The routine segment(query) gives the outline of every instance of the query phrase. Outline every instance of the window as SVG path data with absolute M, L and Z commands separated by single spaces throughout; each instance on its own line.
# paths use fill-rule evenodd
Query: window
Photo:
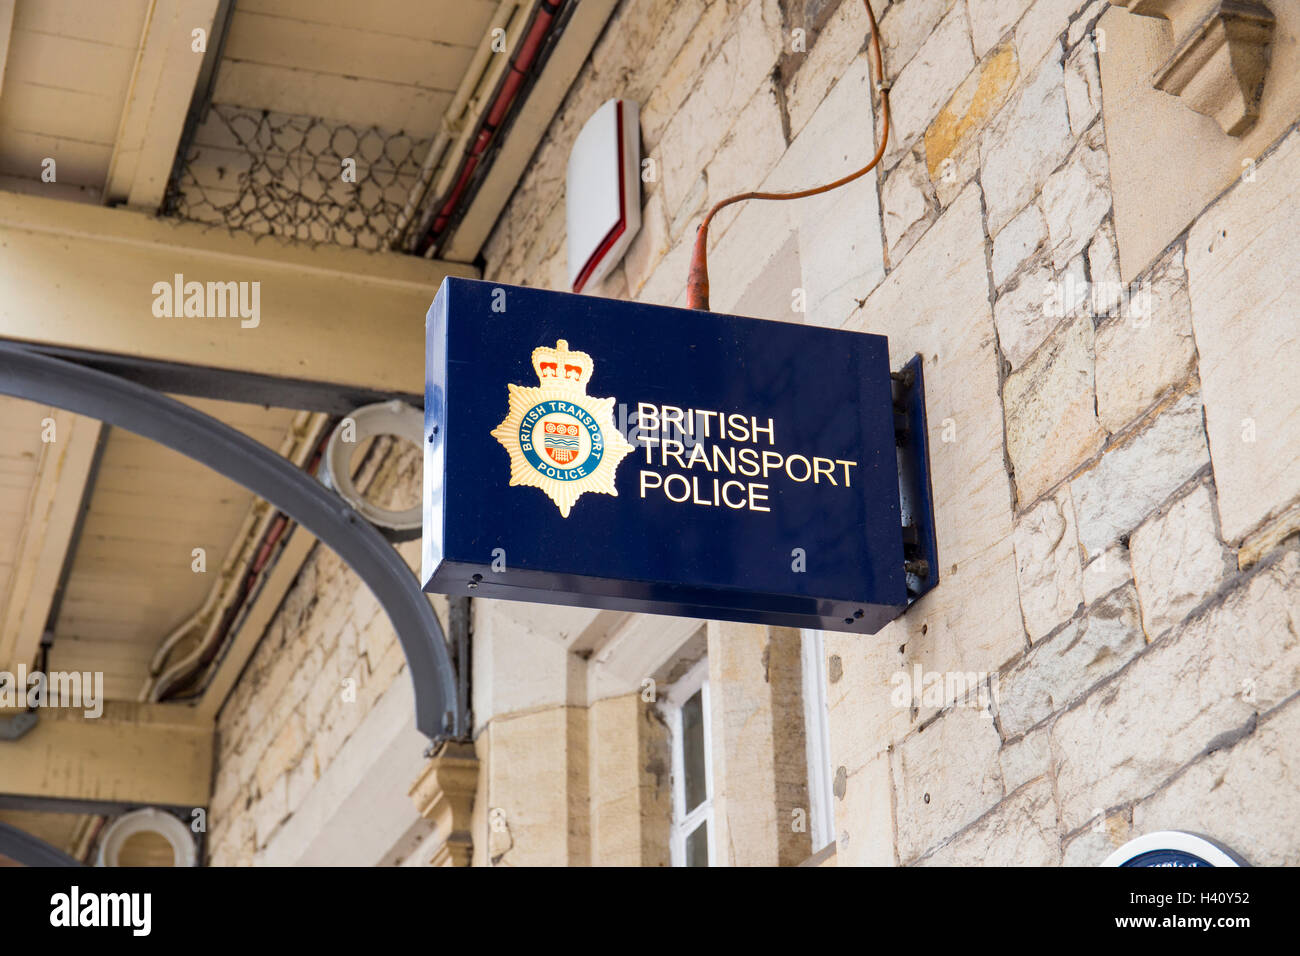
M 835 841 L 831 762 L 829 736 L 828 699 L 823 632 L 816 630 L 803 630 L 801 647 L 805 736 L 808 770 L 809 830 L 813 852 L 817 853 Z
M 715 860 L 712 802 L 713 797 L 709 689 L 707 680 L 708 662 L 706 657 L 694 665 L 688 673 L 670 688 L 664 709 L 672 740 L 672 762 L 673 816 L 671 838 L 671 858 L 673 866 L 711 866 Z

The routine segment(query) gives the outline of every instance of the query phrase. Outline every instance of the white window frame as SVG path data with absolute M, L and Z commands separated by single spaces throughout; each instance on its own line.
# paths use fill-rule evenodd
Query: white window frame
M 821 630 L 801 629 L 801 662 L 809 804 L 809 831 L 814 854 L 836 842 L 829 725 L 828 692 L 824 636 Z
M 686 866 L 686 838 L 703 821 L 706 826 L 708 866 L 714 866 L 716 861 L 713 804 L 712 732 L 708 675 L 708 657 L 697 662 L 682 678 L 672 684 L 665 696 L 663 710 L 670 732 L 672 751 L 672 814 L 670 848 L 672 866 Z M 684 743 L 682 728 L 682 707 L 698 690 L 701 694 L 705 772 L 705 800 L 687 815 L 685 806 Z

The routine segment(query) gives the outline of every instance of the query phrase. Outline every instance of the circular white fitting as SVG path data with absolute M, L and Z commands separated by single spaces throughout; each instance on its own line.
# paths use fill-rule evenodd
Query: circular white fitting
M 422 448 L 424 423 L 423 413 L 397 400 L 359 407 L 338 424 L 327 443 L 322 464 L 322 478 L 325 484 L 337 493 L 363 517 L 392 541 L 404 541 L 419 537 L 422 530 L 422 506 L 418 504 L 404 510 L 396 511 L 379 507 L 368 501 L 358 492 L 351 478 L 351 460 L 356 449 L 368 439 L 381 435 L 393 435 Z M 351 441 L 343 439 L 349 420 L 353 423 Z
M 129 838 L 140 832 L 153 832 L 162 836 L 173 849 L 173 865 L 177 867 L 192 867 L 196 865 L 197 857 L 196 846 L 188 828 L 183 822 L 170 814 L 154 808 L 148 808 L 130 812 L 120 817 L 108 826 L 100 842 L 96 865 L 103 867 L 116 867 L 122 849 Z

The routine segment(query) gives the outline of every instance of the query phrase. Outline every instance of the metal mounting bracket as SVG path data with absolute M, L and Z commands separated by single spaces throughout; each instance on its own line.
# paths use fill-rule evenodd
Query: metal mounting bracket
M 939 579 L 937 543 L 930 477 L 929 436 L 925 407 L 922 356 L 918 354 L 908 361 L 900 372 L 894 374 L 892 383 L 904 556 L 909 606 L 938 584 Z
M 220 421 L 153 390 L 102 371 L 45 355 L 19 344 L 0 339 L 0 392 L 98 419 L 153 440 L 202 463 L 258 495 L 294 519 L 332 549 L 357 573 L 387 612 L 406 657 L 415 691 L 415 727 L 435 742 L 464 735 L 464 707 L 459 703 L 456 672 L 440 625 L 414 573 L 381 534 L 332 491 L 260 443 Z

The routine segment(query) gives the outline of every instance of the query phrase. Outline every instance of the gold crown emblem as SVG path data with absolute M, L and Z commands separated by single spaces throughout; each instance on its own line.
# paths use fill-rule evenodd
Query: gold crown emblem
M 559 339 L 555 348 L 539 347 L 532 352 L 532 364 L 539 381 L 537 388 L 507 383 L 508 407 L 506 418 L 491 432 L 510 457 L 510 486 L 531 486 L 542 490 L 557 506 L 561 516 L 567 518 L 578 499 L 586 492 L 617 496 L 615 475 L 619 462 L 634 449 L 614 423 L 615 398 L 587 396 L 586 386 L 594 371 L 594 359 L 585 352 L 571 351 L 566 340 Z
M 569 351 L 567 340 L 559 339 L 556 348 L 543 347 L 536 348 L 532 353 L 532 364 L 541 385 L 571 388 L 585 393 L 587 383 L 592 376 L 594 362 L 589 354 L 579 351 Z

